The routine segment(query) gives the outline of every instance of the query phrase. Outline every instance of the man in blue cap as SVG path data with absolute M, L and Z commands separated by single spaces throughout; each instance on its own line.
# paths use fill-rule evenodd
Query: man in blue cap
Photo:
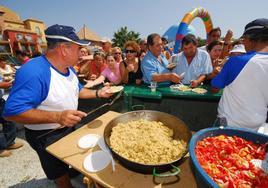
M 260 130 L 264 133 L 264 129 L 266 125 L 268 98 L 268 87 L 264 84 L 268 79 L 268 19 L 263 18 L 261 19 L 257 19 L 249 23 L 245 26 L 245 30 L 243 34 L 244 43 L 247 53 L 243 55 L 231 57 L 226 63 L 221 71 L 212 81 L 212 86 L 219 88 L 224 88 L 223 94 L 219 103 L 218 112 L 219 118 L 226 119 L 229 126 L 245 128 L 256 130 Z M 268 126 L 267 130 L 266 134 L 268 134 Z
M 79 82 L 73 67 L 78 61 L 79 48 L 89 44 L 79 39 L 72 27 L 60 25 L 54 25 L 47 28 L 45 32 L 48 45 L 46 54 L 32 59 L 24 65 L 17 71 L 15 81 L 8 99 L 7 99 L 3 115 L 6 119 L 24 124 L 25 128 L 25 136 L 30 145 L 37 153 L 41 162 L 42 167 L 48 179 L 54 180 L 57 186 L 63 188 L 68 188 L 72 187 L 68 173 L 68 166 L 47 152 L 45 148 L 50 144 L 69 133 L 73 130 L 73 126 L 79 122 L 82 118 L 86 116 L 84 112 L 77 110 L 78 104 L 78 98 L 87 98 L 110 97 L 111 94 L 106 93 L 105 89 L 101 90 L 89 90 L 82 87 Z M 53 129 L 57 130 L 44 136 L 39 137 Z

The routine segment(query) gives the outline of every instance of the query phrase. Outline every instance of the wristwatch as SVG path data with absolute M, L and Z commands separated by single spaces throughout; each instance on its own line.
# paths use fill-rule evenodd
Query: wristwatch
M 100 98 L 99 97 L 98 91 L 100 90 L 96 90 L 96 98 Z

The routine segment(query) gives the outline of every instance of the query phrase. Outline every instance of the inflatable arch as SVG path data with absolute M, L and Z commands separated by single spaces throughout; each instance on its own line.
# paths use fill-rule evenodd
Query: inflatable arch
M 183 18 L 180 24 L 176 35 L 176 39 L 174 49 L 174 53 L 178 53 L 179 49 L 181 46 L 181 42 L 183 38 L 187 33 L 187 29 L 189 24 L 191 23 L 194 18 L 198 17 L 202 19 L 204 23 L 206 30 L 207 35 L 208 37 L 208 33 L 212 30 L 213 26 L 212 21 L 208 12 L 208 11 L 200 7 L 194 9 L 190 12 L 187 13 Z

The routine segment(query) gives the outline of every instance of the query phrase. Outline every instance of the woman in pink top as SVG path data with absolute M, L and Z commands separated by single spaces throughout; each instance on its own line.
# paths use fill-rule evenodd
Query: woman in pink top
M 102 72 L 101 74 L 96 80 L 92 81 L 87 81 L 87 84 L 84 86 L 88 88 L 101 84 L 102 83 L 104 83 L 105 79 L 108 79 L 109 83 L 106 85 L 116 85 L 121 83 L 121 76 L 119 66 L 119 64 L 115 62 L 115 60 L 112 54 L 110 53 L 109 52 L 106 56 L 106 60 L 107 66 Z

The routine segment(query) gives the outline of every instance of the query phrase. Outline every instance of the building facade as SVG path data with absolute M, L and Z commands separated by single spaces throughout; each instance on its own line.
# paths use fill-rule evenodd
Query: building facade
M 0 54 L 9 55 L 15 54 L 17 50 L 23 51 L 29 53 L 30 55 L 34 55 L 38 53 L 43 53 L 46 48 L 46 42 L 44 30 L 45 30 L 45 25 L 42 21 L 31 18 L 22 21 L 18 15 L 13 11 L 4 6 L 0 6 Z

